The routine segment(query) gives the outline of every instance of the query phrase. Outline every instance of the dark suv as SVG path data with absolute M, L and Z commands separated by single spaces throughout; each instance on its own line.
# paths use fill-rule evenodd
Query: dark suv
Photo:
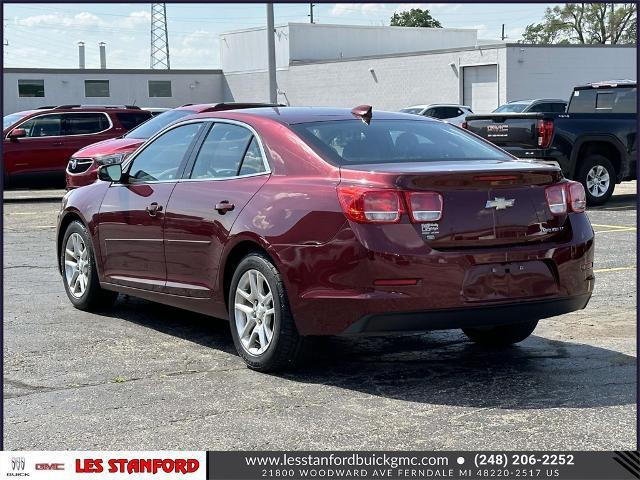
M 152 113 L 133 106 L 105 106 L 62 105 L 42 107 L 34 110 L 18 112 L 3 117 L 3 158 L 5 183 L 20 177 L 35 176 L 45 174 L 62 177 L 69 159 L 74 152 L 92 143 L 120 136 L 151 117 Z

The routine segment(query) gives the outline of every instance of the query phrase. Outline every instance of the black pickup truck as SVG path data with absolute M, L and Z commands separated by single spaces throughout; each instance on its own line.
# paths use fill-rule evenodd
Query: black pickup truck
M 516 157 L 558 163 L 567 178 L 578 180 L 584 185 L 589 205 L 599 205 L 605 203 L 612 194 L 616 183 L 626 180 L 636 179 L 637 131 L 636 96 L 636 82 L 627 80 L 595 83 L 574 87 L 566 113 L 500 113 L 468 115 L 462 127 L 490 141 Z

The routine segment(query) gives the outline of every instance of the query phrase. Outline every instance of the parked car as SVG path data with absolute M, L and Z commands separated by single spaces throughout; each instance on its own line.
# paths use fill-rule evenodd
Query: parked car
M 142 109 L 151 112 L 152 116 L 156 116 L 169 110 L 171 110 L 170 108 L 154 107 L 142 107 Z
M 71 157 L 66 167 L 66 185 L 67 189 L 77 188 L 92 183 L 96 180 L 98 167 L 102 165 L 120 162 L 133 152 L 147 139 L 173 122 L 193 114 L 244 108 L 255 108 L 265 106 L 273 106 L 272 104 L 252 103 L 229 103 L 199 104 L 189 104 L 161 113 L 123 136 L 92 144 L 75 152 Z
M 38 109 L 14 113 L 3 117 L 3 156 L 5 184 L 21 177 L 48 175 L 52 175 L 61 179 L 71 155 L 79 149 L 95 142 L 120 136 L 151 117 L 151 113 L 132 106 L 101 106 L 62 105 L 42 107 Z
M 470 107 L 468 106 L 453 104 L 429 104 L 425 105 L 417 105 L 405 108 L 400 111 L 403 113 L 407 113 L 426 116 L 438 119 L 460 126 L 467 115 L 473 113 Z
M 306 108 L 265 108 L 205 113 L 178 121 L 151 138 L 123 163 L 101 166 L 96 183 L 66 193 L 58 219 L 57 236 L 58 264 L 68 298 L 78 309 L 91 310 L 112 305 L 119 292 L 230 320 L 233 341 L 240 356 L 251 368 L 267 371 L 294 365 L 307 336 L 390 332 L 461 328 L 476 343 L 496 345 L 516 343 L 530 335 L 540 320 L 586 307 L 593 288 L 594 233 L 585 212 L 585 194 L 581 184 L 564 179 L 558 166 L 517 160 L 497 147 L 457 127 L 425 117 L 387 112 L 371 112 L 371 106 L 352 109 Z
M 560 165 L 565 176 L 578 181 L 585 187 L 589 205 L 603 205 L 611 196 L 617 183 L 636 178 L 637 130 L 636 98 L 637 94 L 636 81 L 608 81 L 574 87 L 566 113 L 505 113 L 468 116 L 466 122 L 466 128 L 499 146 L 517 157 L 556 163 Z
M 539 112 L 562 113 L 566 111 L 567 103 L 565 100 L 557 99 L 536 99 L 534 100 L 517 100 L 508 102 L 502 105 L 493 111 L 493 113 L 518 113 Z

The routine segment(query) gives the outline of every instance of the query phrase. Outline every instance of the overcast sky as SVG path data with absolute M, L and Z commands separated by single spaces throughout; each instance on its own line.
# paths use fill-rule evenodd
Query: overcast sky
M 107 42 L 107 67 L 112 68 L 149 68 L 150 4 L 35 4 L 24 3 L 20 4 L 4 4 L 4 36 L 4 67 L 77 68 L 77 41 L 86 42 L 86 68 L 99 68 L 98 42 Z M 548 4 L 373 4 L 318 4 L 314 9 L 315 23 L 327 23 L 373 25 L 387 25 L 393 12 L 415 7 L 428 8 L 444 27 L 469 28 L 479 29 L 479 38 L 496 39 L 500 37 L 502 22 L 509 40 L 518 41 L 527 24 L 540 21 Z M 170 52 L 172 68 L 219 68 L 218 33 L 265 24 L 265 4 L 167 4 Z M 276 25 L 291 22 L 308 22 L 309 4 L 274 4 Z

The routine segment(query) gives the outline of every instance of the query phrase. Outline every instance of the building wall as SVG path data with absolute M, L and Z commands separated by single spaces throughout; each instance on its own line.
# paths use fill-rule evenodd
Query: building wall
M 180 70 L 162 71 L 140 70 L 104 70 L 4 69 L 3 82 L 3 108 L 4 114 L 30 109 L 45 105 L 76 104 L 133 104 L 143 107 L 174 107 L 188 103 L 199 103 L 220 102 L 223 97 L 223 76 L 221 70 Z M 18 97 L 18 79 L 45 80 L 45 97 Z M 85 97 L 84 80 L 109 80 L 110 97 Z M 172 97 L 149 97 L 148 80 L 172 80 Z
M 315 62 L 295 63 L 286 70 L 277 71 L 278 95 L 279 102 L 296 106 L 303 105 L 326 106 L 354 106 L 358 104 L 370 104 L 379 109 L 396 110 L 411 104 L 452 102 L 457 103 L 462 100 L 461 80 L 459 73 L 465 65 L 496 64 L 507 57 L 499 55 L 500 47 L 478 49 L 452 50 L 414 55 L 389 56 L 328 62 Z M 225 99 L 229 101 L 265 101 L 267 97 L 267 72 L 225 74 Z M 504 84 L 505 65 L 498 67 L 499 83 Z
M 507 101 L 534 98 L 557 98 L 568 99 L 575 85 L 605 80 L 620 79 L 637 79 L 636 68 L 636 47 L 586 46 L 558 47 L 521 45 L 523 46 L 508 46 L 507 51 Z
M 268 69 L 267 48 L 267 39 L 266 28 L 251 28 L 222 34 L 219 36 L 221 69 L 224 73 L 261 71 Z M 289 68 L 289 25 L 275 27 L 275 40 L 276 68 Z

